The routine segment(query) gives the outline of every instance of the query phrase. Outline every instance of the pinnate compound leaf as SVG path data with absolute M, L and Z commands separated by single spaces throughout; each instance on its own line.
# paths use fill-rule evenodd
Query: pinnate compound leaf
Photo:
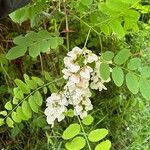
M 101 140 L 106 137 L 107 133 L 108 135 L 108 130 L 106 129 L 95 129 L 97 130 L 93 130 L 89 133 L 88 137 L 91 142 L 97 142 Z
M 95 150 L 110 150 L 111 146 L 111 142 L 109 140 L 105 140 L 107 141 L 104 141 L 99 144 L 95 147 Z
M 32 31 L 28 32 L 25 36 L 21 36 L 17 37 L 14 39 L 14 44 L 15 42 L 16 46 L 12 48 L 8 51 L 7 56 L 6 54 L 7 59 L 11 59 L 9 60 L 15 59 L 22 56 L 26 53 L 27 49 L 29 51 L 29 55 L 32 57 L 36 57 L 42 52 L 47 52 L 51 49 L 49 48 L 55 49 L 60 45 L 62 44 L 62 38 L 55 35 L 55 36 L 50 33 L 49 32 L 45 30 L 42 30 L 38 32 L 34 32 Z
M 79 134 L 81 129 L 79 124 L 75 123 L 70 125 L 64 130 L 62 137 L 62 138 L 66 140 L 69 139 L 73 138 L 74 137 Z
M 128 88 L 133 94 L 137 94 L 139 90 L 139 79 L 134 73 L 130 72 L 128 74 L 127 72 L 126 79 L 126 84 Z
M 130 50 L 128 49 L 122 49 L 122 50 L 118 52 L 116 56 L 114 57 L 114 61 L 117 65 L 121 65 L 125 63 L 128 59 L 130 55 Z
M 86 144 L 85 139 L 83 137 L 79 136 L 77 137 L 76 137 L 71 141 L 66 143 L 65 146 L 67 150 L 79 150 L 84 148 Z
M 112 78 L 115 84 L 119 87 L 123 84 L 124 80 L 124 75 L 123 70 L 119 67 L 115 67 L 114 69 L 113 67 L 112 74 Z

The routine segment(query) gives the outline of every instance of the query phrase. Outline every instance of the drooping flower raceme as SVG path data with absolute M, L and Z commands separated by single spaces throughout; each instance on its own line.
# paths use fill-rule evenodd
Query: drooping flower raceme
M 62 121 L 65 117 L 65 112 L 67 111 L 67 107 L 68 105 L 73 107 L 75 116 L 80 116 L 80 118 L 85 118 L 83 117 L 87 116 L 88 111 L 93 109 L 93 106 L 90 99 L 91 95 L 92 95 L 90 89 L 99 89 L 99 92 L 100 91 L 107 88 L 102 84 L 105 82 L 109 82 L 110 78 L 106 81 L 102 80 L 102 79 L 99 72 L 100 64 L 101 63 L 99 57 L 90 50 L 86 49 L 80 49 L 79 47 L 75 47 L 70 51 L 68 52 L 66 57 L 64 59 L 65 68 L 62 70 L 63 74 L 63 78 L 67 81 L 62 92 L 58 93 L 52 93 L 52 95 L 51 96 L 47 98 L 46 103 L 47 101 L 47 107 L 45 111 L 45 115 L 47 116 L 47 121 L 48 123 L 53 125 L 55 120 Z M 94 68 L 91 67 L 91 63 L 92 63 L 96 64 Z

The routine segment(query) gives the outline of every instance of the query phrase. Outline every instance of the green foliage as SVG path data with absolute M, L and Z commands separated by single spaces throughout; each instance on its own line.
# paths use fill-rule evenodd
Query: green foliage
M 82 121 L 84 125 L 91 125 L 93 123 L 94 119 L 91 115 L 86 115 L 88 116 L 84 117 Z
M 134 58 L 130 59 L 130 60 L 127 67 L 128 67 L 129 70 L 136 70 L 141 67 L 141 59 L 139 58 Z
M 10 49 L 6 55 L 6 58 L 10 60 L 12 60 L 25 55 L 25 54 L 28 49 L 30 57 L 37 57 L 41 53 L 45 53 L 50 51 L 50 49 L 56 49 L 59 45 L 63 44 L 63 39 L 59 37 L 56 35 L 52 34 L 45 30 L 42 30 L 38 32 L 34 32 L 32 31 L 28 32 L 25 36 L 22 36 L 22 35 L 15 38 L 14 39 L 14 43 L 16 46 Z
M 99 144 L 95 147 L 95 150 L 109 150 L 111 147 L 111 142 L 109 140 L 105 140 L 107 141 L 104 141 Z
M 112 78 L 115 84 L 119 87 L 123 84 L 124 80 L 124 75 L 123 71 L 121 67 L 114 67 L 112 71 Z
M 117 65 L 121 65 L 125 63 L 128 59 L 130 55 L 130 50 L 128 49 L 122 49 L 122 50 L 118 52 L 116 56 L 114 57 L 114 61 Z
M 12 110 L 12 106 L 11 102 L 7 102 L 5 105 L 5 109 L 10 110 Z
M 120 0 L 116 1 L 112 0 L 106 0 L 106 2 L 100 2 L 99 5 L 99 9 L 104 15 L 105 13 L 105 19 L 103 20 L 106 20 L 104 24 L 107 24 L 107 30 L 104 27 L 102 21 L 101 27 L 102 33 L 103 31 L 106 35 L 112 33 L 112 32 L 116 34 L 118 38 L 123 38 L 128 30 L 131 30 L 138 31 L 138 27 L 137 23 L 139 19 L 140 15 L 139 12 L 133 9 L 134 5 L 135 4 L 139 2 L 139 0 L 131 1 L 124 1 Z M 124 23 L 124 24 L 122 23 L 123 21 Z M 108 29 L 109 32 L 107 32 Z
M 86 144 L 85 139 L 83 137 L 77 136 L 79 137 L 75 137 L 72 141 L 66 143 L 65 146 L 67 150 L 79 150 L 84 148 Z
M 80 125 L 76 123 L 69 125 L 67 129 L 64 130 L 63 135 L 62 134 L 63 139 L 68 140 L 66 139 L 70 139 L 74 137 L 78 134 L 79 134 L 81 129 L 80 130 Z
M 108 130 L 104 129 L 98 129 L 94 130 L 90 132 L 88 137 L 91 142 L 97 142 L 101 140 L 106 137 L 107 133 L 108 135 Z
M 129 72 L 126 76 L 126 83 L 128 88 L 133 94 L 137 94 L 139 90 L 139 81 L 137 80 L 139 80 L 137 76 L 135 75 L 133 74 L 135 73 L 131 73 Z
M 100 74 L 103 80 L 107 80 L 110 76 L 110 69 L 108 64 L 106 63 L 101 63 L 100 66 Z
M 36 25 L 40 22 L 40 16 L 48 4 L 49 3 L 45 3 L 45 0 L 36 0 L 38 1 L 34 1 L 34 2 L 31 6 L 30 4 L 24 8 L 20 9 L 16 11 L 11 14 L 10 15 L 10 16 L 13 21 L 21 24 L 23 22 L 29 19 L 31 20 L 31 25 L 32 27 Z

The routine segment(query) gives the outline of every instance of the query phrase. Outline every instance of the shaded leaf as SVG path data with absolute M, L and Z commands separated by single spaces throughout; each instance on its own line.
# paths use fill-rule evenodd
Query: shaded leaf
M 124 80 L 124 75 L 123 70 L 119 67 L 115 67 L 114 69 L 113 67 L 112 74 L 112 78 L 115 84 L 119 87 L 123 84 Z
M 101 63 L 100 66 L 100 76 L 101 76 L 103 80 L 107 80 L 110 76 L 110 69 L 108 64 L 106 63 Z
M 133 94 L 137 94 L 139 90 L 139 79 L 135 74 L 131 72 L 132 73 L 127 73 L 126 78 L 126 84 L 128 88 Z

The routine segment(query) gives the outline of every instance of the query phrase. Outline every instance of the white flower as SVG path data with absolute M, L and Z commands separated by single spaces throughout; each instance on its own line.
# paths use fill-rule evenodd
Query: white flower
M 57 119 L 59 121 L 63 120 L 65 117 L 64 113 L 67 111 L 66 105 L 67 107 L 68 103 L 68 102 L 63 93 L 52 93 L 52 95 L 51 96 L 47 98 L 46 103 L 47 101 L 46 106 L 48 107 L 44 110 L 46 111 L 44 112 L 47 117 L 47 121 L 49 125 L 50 124 L 53 125 L 55 120 Z
M 63 78 L 67 80 L 71 75 L 71 72 L 67 69 L 65 67 L 62 71 L 64 75 L 63 74 Z
M 84 51 L 85 59 L 85 64 L 90 63 L 91 63 L 98 60 L 98 56 L 96 54 L 92 53 L 92 51 L 87 49 Z
M 86 66 L 83 68 L 82 69 L 80 72 L 81 77 L 86 79 L 90 79 L 90 75 L 92 71 L 93 73 L 93 69 L 91 67 L 87 66 Z
M 71 57 L 72 60 L 76 60 L 79 54 L 80 55 L 81 55 L 83 51 L 83 50 L 78 47 L 75 47 L 71 50 L 73 51 L 71 51 L 66 54 L 70 57 Z
M 68 64 L 68 68 L 70 72 L 75 73 L 76 73 L 80 70 L 80 66 L 77 64 L 72 64 L 74 63 L 70 64 L 72 63 Z
M 77 74 L 72 74 L 70 77 L 70 81 L 72 81 L 74 83 L 79 83 L 80 81 L 80 76 Z

